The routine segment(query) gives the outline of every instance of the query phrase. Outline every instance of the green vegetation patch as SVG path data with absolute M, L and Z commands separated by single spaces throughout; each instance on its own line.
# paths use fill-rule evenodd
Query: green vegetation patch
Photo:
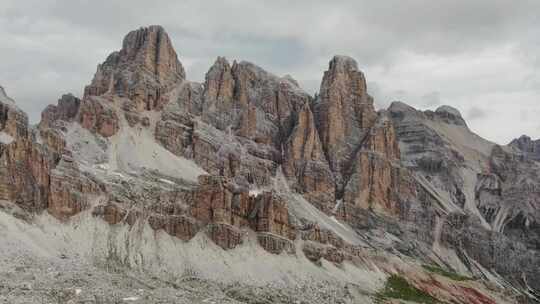
M 381 303 L 387 299 L 399 299 L 412 302 L 430 304 L 434 304 L 439 302 L 430 295 L 423 291 L 413 286 L 404 278 L 397 275 L 393 275 L 388 278 L 384 288 L 376 294 L 375 299 L 376 303 Z
M 428 271 L 444 276 L 456 281 L 463 281 L 474 280 L 473 278 L 461 275 L 457 273 L 445 270 L 438 266 L 430 265 L 423 265 L 423 268 Z

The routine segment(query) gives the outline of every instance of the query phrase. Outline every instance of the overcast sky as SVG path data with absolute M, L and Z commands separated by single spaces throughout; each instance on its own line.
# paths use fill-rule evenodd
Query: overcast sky
M 61 94 L 69 92 L 81 96 L 85 84 L 89 83 L 99 63 L 111 52 L 120 48 L 123 36 L 129 31 L 145 25 L 162 24 L 169 33 L 190 80 L 202 81 L 206 72 L 217 56 L 251 61 L 278 75 L 291 74 L 310 94 L 318 91 L 323 72 L 332 56 L 338 54 L 353 56 L 367 76 L 370 93 L 374 96 L 378 108 L 387 107 L 392 100 L 400 100 L 421 109 L 434 109 L 440 105 L 447 104 L 458 108 L 474 131 L 491 140 L 504 144 L 523 133 L 535 138 L 540 138 L 540 0 L 456 0 L 450 1 L 416 0 L 346 1 L 238 0 L 216 1 L 190 0 L 99 1 L 91 0 L 0 0 L 0 83 L 35 122 L 46 105 L 55 102 Z

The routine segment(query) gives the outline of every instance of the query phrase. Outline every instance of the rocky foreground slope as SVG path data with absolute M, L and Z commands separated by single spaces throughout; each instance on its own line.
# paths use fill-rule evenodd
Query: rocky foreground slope
M 386 110 L 376 110 L 366 88 L 366 79 L 353 59 L 338 55 L 331 60 L 316 98 L 305 92 L 291 76 L 278 77 L 249 62 L 230 62 L 219 56 L 202 84 L 189 81 L 165 30 L 155 25 L 128 33 L 120 51 L 112 53 L 99 68 L 81 100 L 69 93 L 43 111 L 40 124 L 31 126 L 25 113 L 0 89 L 0 299 L 7 303 L 395 303 L 537 303 L 540 291 L 540 169 L 538 144 L 525 136 L 506 146 L 496 145 L 472 133 L 458 111 L 446 105 L 433 111 L 420 111 L 396 101 Z

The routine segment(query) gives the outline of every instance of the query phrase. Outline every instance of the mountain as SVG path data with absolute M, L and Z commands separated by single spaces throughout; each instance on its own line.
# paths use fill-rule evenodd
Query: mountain
M 366 79 L 353 58 L 338 55 L 331 59 L 317 96 L 306 93 L 293 78 L 276 76 L 249 62 L 231 62 L 219 56 L 201 83 L 190 82 L 166 31 L 157 25 L 128 32 L 120 51 L 112 53 L 98 68 L 82 99 L 68 93 L 43 111 L 40 123 L 34 126 L 0 86 L 0 300 L 11 303 L 309 303 L 538 303 L 540 295 L 540 161 L 536 142 L 524 136 L 503 147 L 473 134 L 457 109 L 445 105 L 434 111 L 420 111 L 398 101 L 385 110 L 376 110 L 367 89 Z

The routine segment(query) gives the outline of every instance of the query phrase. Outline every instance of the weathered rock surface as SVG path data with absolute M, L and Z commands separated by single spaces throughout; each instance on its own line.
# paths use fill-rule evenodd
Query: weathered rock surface
M 294 185 L 297 191 L 302 193 L 315 205 L 326 213 L 330 213 L 334 207 L 335 190 L 334 175 L 327 162 L 311 110 L 307 102 L 298 114 L 297 122 L 288 140 L 284 145 L 283 169 L 286 176 L 288 176 L 291 180 L 296 181 Z
M 128 33 L 119 52 L 112 53 L 97 71 L 82 100 L 72 95 L 63 95 L 56 105 L 47 107 L 37 128 L 29 126 L 27 116 L 0 90 L 0 221 L 6 209 L 14 214 L 34 214 L 47 213 L 94 241 L 90 252 L 109 263 L 178 277 L 174 267 L 196 265 L 201 273 L 213 272 L 219 280 L 241 273 L 237 268 L 246 265 L 273 273 L 266 285 L 282 279 L 288 284 L 303 284 L 309 280 L 343 283 L 348 295 L 341 297 L 352 303 L 375 298 L 383 278 L 399 274 L 418 289 L 451 303 L 514 303 L 500 291 L 532 299 L 540 289 L 540 213 L 540 165 L 535 141 L 523 137 L 506 146 L 498 146 L 473 134 L 457 110 L 445 105 L 434 111 L 420 111 L 397 101 L 387 110 L 376 111 L 368 94 L 365 77 L 351 57 L 334 56 L 323 78 L 319 97 L 309 96 L 290 76 L 278 77 L 251 63 L 218 58 L 208 72 L 204 84 L 188 81 L 168 36 L 160 26 L 153 26 Z M 437 264 L 447 270 L 480 279 L 472 283 L 459 283 L 428 273 L 422 264 Z M 200 272 L 182 267 L 183 276 L 197 277 Z M 219 272 L 212 268 L 222 262 L 226 265 Z M 199 255 L 210 258 L 198 264 Z M 375 286 L 363 291 L 359 285 Z
M 82 102 L 80 109 L 79 116 L 78 114 L 80 126 L 97 133 L 104 137 L 109 137 L 115 135 L 119 128 L 119 118 L 114 109 L 111 105 L 98 98 L 92 97 L 86 97 Z
M 538 184 L 538 163 L 529 157 L 524 157 L 523 152 L 495 145 L 479 137 L 470 131 L 457 110 L 449 107 L 442 107 L 434 111 L 418 111 L 402 103 L 396 102 L 389 109 L 397 131 L 403 163 L 413 171 L 418 184 L 420 208 L 414 204 L 409 214 L 422 230 L 430 231 L 431 237 L 434 247 L 440 254 L 449 250 L 455 253 L 472 273 L 481 272 L 478 267 L 494 270 L 516 284 L 536 289 L 539 276 L 538 266 L 527 267 L 523 265 L 538 265 L 539 260 L 534 250 L 538 250 L 538 217 L 537 209 L 538 203 L 537 192 L 534 185 Z M 423 220 L 413 215 L 431 213 L 436 221 Z M 512 146 L 520 147 L 516 140 Z M 528 149 L 526 144 L 521 146 L 524 150 Z M 463 267 L 456 264 L 455 269 Z
M 78 169 L 78 165 L 74 163 L 69 154 L 65 150 L 65 141 L 60 130 L 47 128 L 57 120 L 72 120 L 75 112 L 73 108 L 79 103 L 70 96 L 65 96 L 56 107 L 49 107 L 44 115 L 45 119 L 38 129 L 34 129 L 29 126 L 27 116 L 13 104 L 0 103 L 0 110 L 2 114 L 1 127 L 1 134 L 10 140 L 0 142 L 1 175 L 0 182 L 1 195 L 0 199 L 14 202 L 25 210 L 36 212 L 47 210 L 58 218 L 65 218 L 78 213 L 84 208 L 87 200 L 86 194 L 99 192 L 99 186 L 87 179 Z
M 78 113 L 81 102 L 81 100 L 71 94 L 64 94 L 58 101 L 58 105 L 50 105 L 46 107 L 41 116 L 40 127 L 51 127 L 51 123 L 59 120 L 68 122 L 74 119 Z
M 251 140 L 258 144 L 269 145 L 275 149 L 279 149 L 284 140 L 290 133 L 297 113 L 303 105 L 309 102 L 310 96 L 299 88 L 294 81 L 286 77 L 279 78 L 248 62 L 233 63 L 232 68 L 226 59 L 219 57 L 206 76 L 205 89 L 203 100 L 203 120 L 220 130 L 230 129 L 234 134 Z
M 314 101 L 314 114 L 323 147 L 331 169 L 336 175 L 336 184 L 341 188 L 345 183 L 343 176 L 345 171 L 350 165 L 350 159 L 354 157 L 358 148 L 376 119 L 377 115 L 373 105 L 373 99 L 368 95 L 365 77 L 358 69 L 357 63 L 351 58 L 343 56 L 336 56 L 330 61 L 329 68 L 325 73 L 321 85 L 319 98 Z
M 110 55 L 103 64 L 99 65 L 91 84 L 85 88 L 85 98 L 91 96 L 100 96 L 104 94 L 111 94 L 126 97 L 133 102 L 136 111 L 159 109 L 168 102 L 166 95 L 174 86 L 184 80 L 185 72 L 181 64 L 178 60 L 177 55 L 167 34 L 161 26 L 151 26 L 130 32 L 124 39 L 121 50 Z
M 514 140 L 508 145 L 515 148 L 522 152 L 525 156 L 525 157 L 529 158 L 533 160 L 540 161 L 540 140 L 533 140 L 528 136 L 524 135 Z
M 52 167 L 54 167 L 59 155 L 49 151 L 46 146 L 42 146 L 34 142 L 32 130 L 29 128 L 27 115 L 18 108 L 12 100 L 7 97 L 2 89 L 0 92 L 2 101 L 8 101 L 0 103 L 0 199 L 15 202 L 26 210 L 36 211 L 40 211 L 47 207 L 49 177 L 49 173 Z

